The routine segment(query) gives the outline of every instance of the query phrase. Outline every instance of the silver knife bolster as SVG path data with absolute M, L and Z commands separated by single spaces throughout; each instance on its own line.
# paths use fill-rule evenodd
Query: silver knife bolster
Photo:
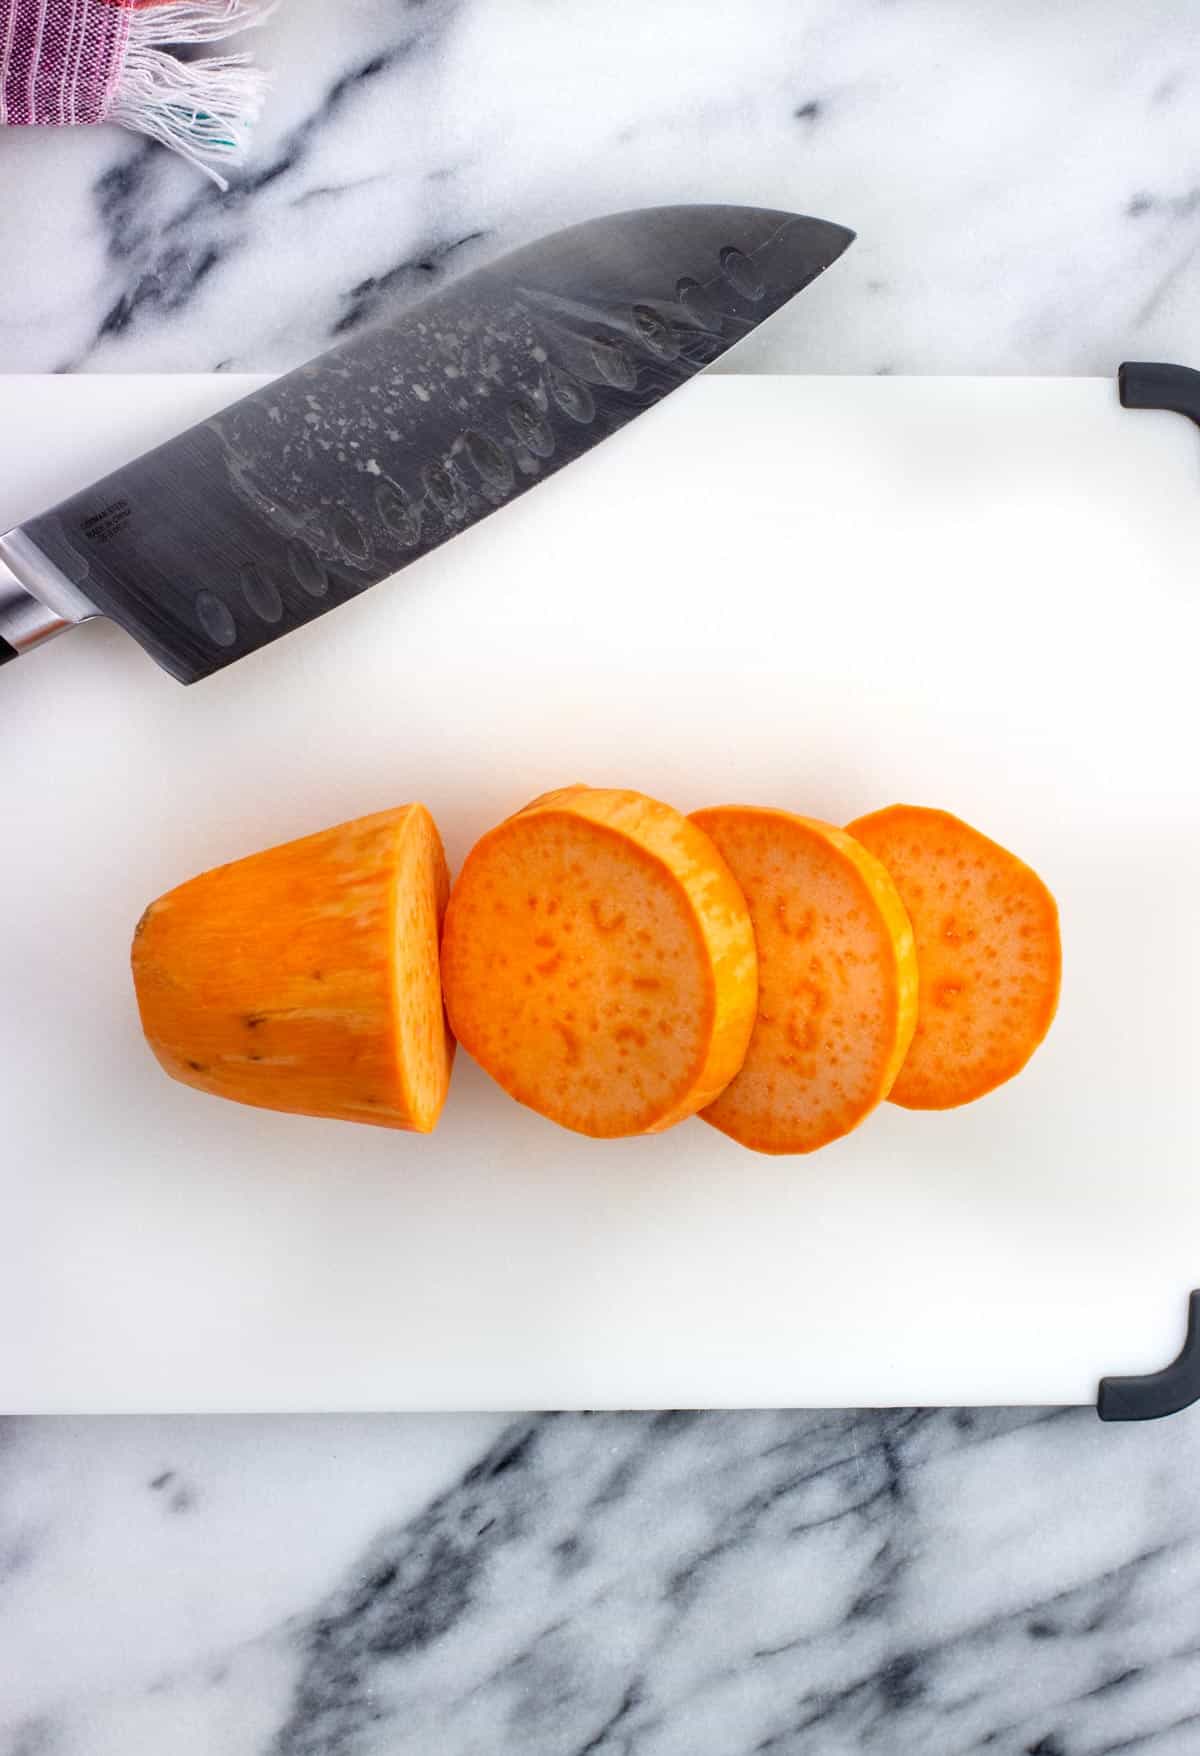
M 19 526 L 0 536 L 0 640 L 20 656 L 58 634 L 100 614 L 99 610 L 33 542 Z

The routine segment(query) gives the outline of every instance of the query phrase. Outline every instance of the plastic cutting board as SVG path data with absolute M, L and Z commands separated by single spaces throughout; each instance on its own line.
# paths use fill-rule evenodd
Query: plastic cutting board
M 166 678 L 114 628 L 97 623 L 0 672 L 5 761 L 0 878 L 0 1410 L 386 1409 L 1090 1402 L 1102 1373 L 1153 1371 L 1176 1353 L 1200 1259 L 1200 687 L 1200 460 L 1194 431 L 1172 414 L 1122 412 L 1110 381 L 716 377 L 699 380 L 565 473 L 336 614 L 188 691 Z M 127 968 L 129 935 L 146 901 L 204 866 L 415 796 L 435 810 L 455 864 L 478 832 L 538 792 L 573 779 L 632 785 L 678 802 L 774 801 L 838 821 L 901 798 L 956 810 L 1031 861 L 1059 895 L 1066 947 L 1063 1001 L 1052 1035 L 1021 1078 L 974 1107 L 934 1116 L 885 1107 L 857 1134 L 809 1159 L 760 1159 L 695 1121 L 652 1141 L 597 1144 L 570 1137 L 518 1108 L 461 1056 L 444 1122 L 432 1140 L 238 1108 L 169 1083 L 141 1043 Z M 0 527 L 18 520 L 251 387 L 254 379 L 0 379 Z

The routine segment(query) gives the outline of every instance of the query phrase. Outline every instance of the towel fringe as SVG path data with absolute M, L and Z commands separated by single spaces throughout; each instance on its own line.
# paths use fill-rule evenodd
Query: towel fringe
M 220 167 L 237 162 L 244 154 L 250 131 L 261 110 L 269 81 L 246 54 L 219 55 L 183 61 L 162 46 L 211 42 L 259 25 L 276 9 L 277 0 L 166 0 L 165 4 L 134 11 L 130 18 L 125 58 L 107 118 L 160 141 L 205 172 L 224 191 L 230 186 Z

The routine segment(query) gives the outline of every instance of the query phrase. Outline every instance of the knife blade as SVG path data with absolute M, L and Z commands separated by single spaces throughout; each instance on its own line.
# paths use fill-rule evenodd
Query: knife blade
M 701 205 L 637 210 L 583 223 L 523 247 L 453 282 L 389 322 L 367 329 L 0 537 L 0 663 L 97 614 L 116 621 L 170 674 L 187 684 L 209 675 L 385 579 L 587 451 L 702 370 L 818 276 L 853 241 L 852 231 L 819 219 L 760 208 Z

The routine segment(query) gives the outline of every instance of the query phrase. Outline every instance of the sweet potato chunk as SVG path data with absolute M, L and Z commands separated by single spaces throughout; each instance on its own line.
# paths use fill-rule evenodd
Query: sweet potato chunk
M 438 1120 L 448 1091 L 454 1045 L 446 1027 L 439 975 L 438 942 L 449 886 L 443 846 L 428 810 L 416 803 L 360 819 L 208 871 L 162 896 L 147 909 L 134 936 L 132 964 L 144 1033 L 170 1076 L 203 1090 L 252 1105 L 429 1133 Z
M 704 833 L 674 809 L 634 791 L 578 787 L 547 794 L 485 835 L 471 851 L 450 897 L 443 942 L 442 972 L 450 1024 L 463 1045 L 512 1097 L 565 1127 L 597 1138 L 662 1131 L 710 1103 L 741 1065 L 755 1014 L 757 983 L 754 938 L 746 903 L 724 860 Z
M 723 853 L 747 898 L 758 942 L 760 991 L 758 1017 L 743 1067 L 703 1118 L 750 1149 L 777 1154 L 810 1152 L 852 1131 L 887 1095 L 907 1052 L 917 1017 L 917 971 L 911 926 L 892 882 L 877 860 L 841 829 L 778 809 L 727 805 L 692 815 Z
M 913 1044 L 891 1092 L 891 1101 L 912 1109 L 944 1109 L 972 1102 L 1011 1078 L 1023 1068 L 1048 1031 L 1057 1007 L 1061 975 L 1061 948 L 1057 906 L 1039 876 L 1019 858 L 948 812 L 899 804 L 861 818 L 848 827 L 887 867 L 913 922 L 919 967 L 920 1004 Z

